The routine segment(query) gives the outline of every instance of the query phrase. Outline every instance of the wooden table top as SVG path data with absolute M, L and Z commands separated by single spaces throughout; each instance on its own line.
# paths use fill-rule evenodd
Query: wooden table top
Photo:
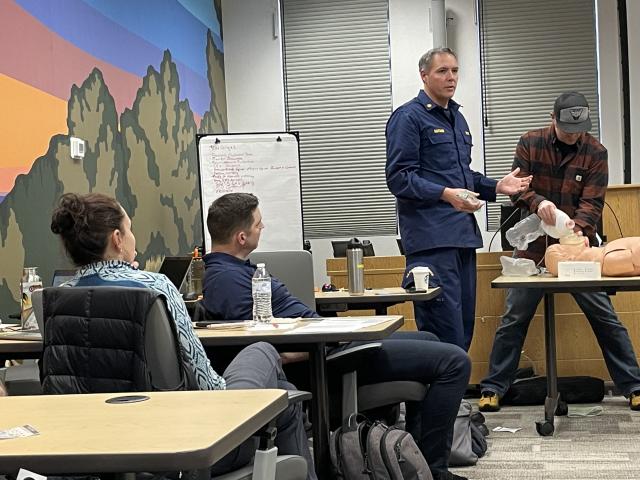
M 65 473 L 157 471 L 208 468 L 285 409 L 288 403 L 286 390 L 233 390 L 228 391 L 161 392 L 143 393 L 150 399 L 142 402 L 123 404 L 107 404 L 104 400 L 125 394 L 98 394 L 4 397 L 0 398 L 0 431 L 28 424 L 38 429 L 39 435 L 0 441 L 0 473 L 16 473 L 20 466 L 42 474 Z
M 421 301 L 430 300 L 441 293 L 441 287 L 429 288 L 426 292 L 421 292 L 411 293 L 400 287 L 383 288 L 367 290 L 361 295 L 352 295 L 347 291 L 323 292 L 316 292 L 315 295 L 316 304 L 345 303 L 365 303 L 388 302 Z
M 243 345 L 259 341 L 264 341 L 274 344 L 307 344 L 325 342 L 361 341 L 374 340 L 386 337 L 404 324 L 404 317 L 400 315 L 391 315 L 387 316 L 347 317 L 332 317 L 326 320 L 342 322 L 349 321 L 354 323 L 361 319 L 369 321 L 380 321 L 380 323 L 362 328 L 346 331 L 342 329 L 330 330 L 319 332 L 305 332 L 298 329 L 312 324 L 323 319 L 302 319 L 296 323 L 294 328 L 287 328 L 289 324 L 270 330 L 254 330 L 247 327 L 243 328 L 218 329 L 198 328 L 196 333 L 204 346 L 229 345 Z
M 493 280 L 491 284 L 493 288 L 541 288 L 547 290 L 560 291 L 574 291 L 582 289 L 591 291 L 612 289 L 617 291 L 628 290 L 636 290 L 640 289 L 640 276 L 628 277 L 603 277 L 593 280 L 569 279 L 560 279 L 549 274 L 544 274 L 525 277 L 507 276 L 502 275 Z
M 391 316 L 347 317 L 331 317 L 331 319 L 356 321 L 358 319 L 387 319 L 381 323 L 348 332 L 342 331 L 314 333 L 293 332 L 289 329 L 284 328 L 264 331 L 245 328 L 221 329 L 213 329 L 199 328 L 195 330 L 203 345 L 208 347 L 222 345 L 244 345 L 259 341 L 264 341 L 274 344 L 306 344 L 324 342 L 364 341 L 384 338 L 401 327 L 404 323 L 404 317 L 399 315 L 389 315 Z M 41 353 L 43 346 L 42 342 L 0 339 L 0 354 L 7 355 L 16 354 L 34 354 Z M 298 322 L 297 327 L 309 324 L 313 319 L 309 319 Z M 22 358 L 18 355 L 15 358 Z
M 0 338 L 0 352 L 5 353 L 30 353 L 41 352 L 43 348 L 43 344 L 41 340 L 37 341 L 27 340 L 19 340 L 7 338 Z

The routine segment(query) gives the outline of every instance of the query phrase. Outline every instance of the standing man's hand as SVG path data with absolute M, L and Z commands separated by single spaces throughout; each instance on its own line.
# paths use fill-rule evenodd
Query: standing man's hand
M 555 225 L 556 219 L 556 213 L 555 215 L 556 207 L 553 202 L 547 200 L 543 200 L 538 206 L 537 210 L 537 214 L 543 222 L 549 225 Z
M 472 213 L 481 208 L 484 203 L 478 199 L 479 194 L 462 188 L 450 188 L 446 187 L 441 195 L 441 199 L 451 204 L 456 210 L 465 212 Z
M 526 191 L 528 189 L 533 177 L 532 175 L 524 177 L 517 177 L 521 169 L 518 167 L 500 180 L 498 182 L 496 189 L 496 193 L 508 195 L 512 195 Z

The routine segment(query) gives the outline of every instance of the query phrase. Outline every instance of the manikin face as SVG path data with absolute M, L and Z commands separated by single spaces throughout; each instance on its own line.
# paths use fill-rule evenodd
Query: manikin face
M 454 95 L 457 85 L 459 68 L 457 60 L 453 55 L 446 53 L 441 53 L 433 56 L 431 66 L 428 72 L 422 71 L 420 72 L 425 91 L 430 98 L 439 105 L 446 108 L 448 102 Z

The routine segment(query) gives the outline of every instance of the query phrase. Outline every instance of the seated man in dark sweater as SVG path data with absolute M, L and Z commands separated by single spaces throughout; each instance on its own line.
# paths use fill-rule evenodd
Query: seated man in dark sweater
M 407 402 L 407 429 L 414 437 L 430 467 L 435 480 L 467 480 L 448 471 L 448 462 L 455 418 L 470 375 L 470 361 L 465 351 L 455 345 L 437 342 L 428 332 L 397 332 L 382 342 L 382 348 L 372 353 L 365 368 L 358 371 L 358 380 L 361 385 L 395 380 L 416 381 L 429 385 L 426 395 L 421 402 Z M 212 243 L 212 251 L 205 256 L 204 305 L 211 316 L 221 319 L 252 319 L 252 277 L 257 267 L 248 260 L 250 253 L 257 248 L 263 225 L 257 197 L 243 193 L 231 193 L 219 198 L 209 207 L 207 225 Z M 274 317 L 317 317 L 317 313 L 292 296 L 284 284 L 272 277 L 272 308 Z

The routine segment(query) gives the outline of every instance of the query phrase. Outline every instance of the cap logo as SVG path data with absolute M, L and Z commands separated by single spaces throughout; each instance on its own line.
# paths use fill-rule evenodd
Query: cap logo
M 589 119 L 589 107 L 579 106 L 577 107 L 571 107 L 560 110 L 558 118 L 559 122 L 570 123 L 580 123 Z
M 578 121 L 582 113 L 582 109 L 580 108 L 574 108 L 569 110 L 574 120 Z

